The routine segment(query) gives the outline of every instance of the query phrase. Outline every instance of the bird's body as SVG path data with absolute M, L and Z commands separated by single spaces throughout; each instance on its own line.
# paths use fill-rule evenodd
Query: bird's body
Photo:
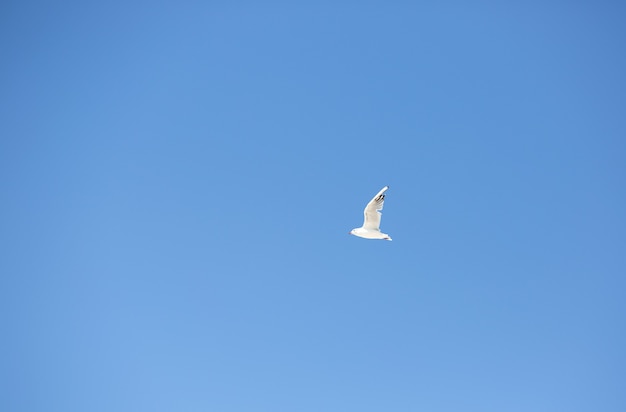
M 385 196 L 385 192 L 388 190 L 389 186 L 386 186 L 380 190 L 376 196 L 368 203 L 364 210 L 364 222 L 362 227 L 353 229 L 349 234 L 368 239 L 373 239 L 392 240 L 390 236 L 380 231 L 381 210 L 383 209 Z
M 371 230 L 365 229 L 361 227 L 355 229 L 350 233 L 356 236 L 367 239 L 376 239 L 393 240 L 387 234 L 383 233 L 379 230 Z

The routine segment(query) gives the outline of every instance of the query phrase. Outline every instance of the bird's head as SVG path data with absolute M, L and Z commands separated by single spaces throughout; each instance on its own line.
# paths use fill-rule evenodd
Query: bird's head
M 357 229 L 352 229 L 349 233 L 350 235 L 354 235 Z

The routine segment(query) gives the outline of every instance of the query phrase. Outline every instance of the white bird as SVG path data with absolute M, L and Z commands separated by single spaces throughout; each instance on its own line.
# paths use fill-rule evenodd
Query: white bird
M 385 192 L 388 190 L 389 186 L 386 186 L 380 190 L 376 196 L 368 203 L 364 210 L 364 222 L 362 227 L 356 228 L 350 231 L 349 234 L 368 239 L 382 239 L 392 241 L 391 237 L 387 234 L 381 232 L 380 229 L 381 214 L 380 212 L 383 208 L 385 196 Z

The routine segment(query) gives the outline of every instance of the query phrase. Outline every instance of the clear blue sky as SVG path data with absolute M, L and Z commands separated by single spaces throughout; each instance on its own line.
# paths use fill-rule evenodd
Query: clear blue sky
M 626 405 L 626 5 L 617 1 L 473 2 L 442 2 L 411 7 L 403 2 L 308 2 L 307 6 L 273 2 L 162 1 L 51 2 L 5 1 L 0 8 L 0 178 L 2 198 L 0 209 L 1 411 L 213 411 L 217 412 L 470 411 L 625 411 Z M 390 185 L 381 226 L 394 242 L 363 240 L 347 234 L 362 223 L 363 206 L 383 185 Z

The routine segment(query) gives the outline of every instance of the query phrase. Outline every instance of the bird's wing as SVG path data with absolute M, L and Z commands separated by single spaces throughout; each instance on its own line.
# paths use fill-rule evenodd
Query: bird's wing
M 364 210 L 364 221 L 363 228 L 370 230 L 379 230 L 381 217 L 381 213 L 379 211 L 383 209 L 385 196 L 385 192 L 388 190 L 389 186 L 385 186 L 384 188 L 380 190 L 376 196 L 368 203 Z

